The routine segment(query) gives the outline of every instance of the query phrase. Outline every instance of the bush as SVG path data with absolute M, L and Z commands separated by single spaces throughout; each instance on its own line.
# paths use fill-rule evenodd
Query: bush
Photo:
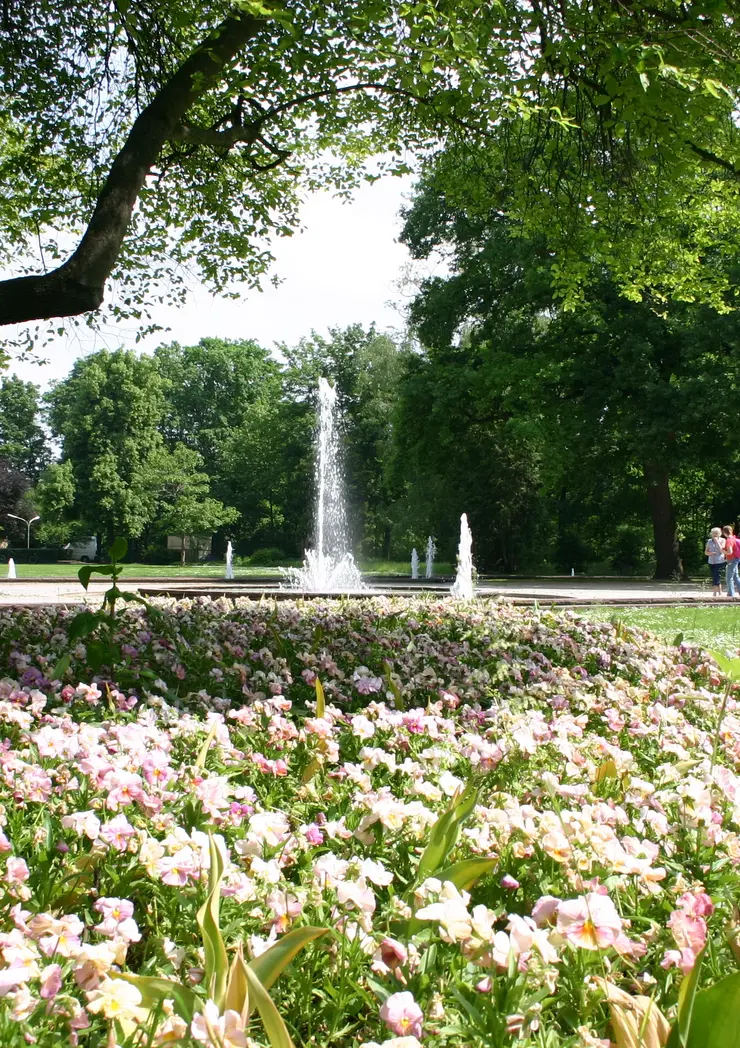
M 246 559 L 246 563 L 252 566 L 281 566 L 289 559 L 283 550 L 276 547 L 263 548 L 255 551 Z

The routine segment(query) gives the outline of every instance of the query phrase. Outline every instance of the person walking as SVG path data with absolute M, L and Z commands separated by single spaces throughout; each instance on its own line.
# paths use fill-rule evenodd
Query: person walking
M 721 595 L 721 569 L 725 561 L 725 541 L 723 537 L 721 528 L 717 527 L 712 527 L 705 549 L 705 555 L 707 556 L 712 577 L 713 592 L 713 596 L 718 597 Z
M 722 530 L 725 541 L 726 579 L 727 597 L 732 598 L 740 598 L 740 577 L 738 573 L 738 565 L 740 561 L 740 538 L 734 535 L 734 525 L 725 525 Z

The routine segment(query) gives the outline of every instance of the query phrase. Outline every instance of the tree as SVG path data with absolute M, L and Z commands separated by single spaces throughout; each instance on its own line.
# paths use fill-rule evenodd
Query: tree
M 154 357 L 160 375 L 166 384 L 166 406 L 160 429 L 169 448 L 182 444 L 198 452 L 203 459 L 206 471 L 218 482 L 225 443 L 242 424 L 252 404 L 263 401 L 278 400 L 281 394 L 280 368 L 276 360 L 254 341 L 204 338 L 196 346 L 162 345 L 155 350 Z
M 38 538 L 45 544 L 54 545 L 65 545 L 76 534 L 84 534 L 86 525 L 84 521 L 76 521 L 74 515 L 76 489 L 73 462 L 68 459 L 64 462 L 52 462 L 42 474 L 34 490 L 33 496 L 36 509 L 42 518 L 37 529 Z
M 50 458 L 47 436 L 39 422 L 39 388 L 32 383 L 23 381 L 14 375 L 3 377 L 0 381 L 0 455 L 6 459 L 32 482 L 37 480 Z
M 74 476 L 74 512 L 98 538 L 98 548 L 111 544 L 116 536 L 138 537 L 152 517 L 155 503 L 147 481 L 147 464 L 151 454 L 161 447 L 162 439 L 158 429 L 164 410 L 163 384 L 153 360 L 124 350 L 110 351 L 102 350 L 76 362 L 67 378 L 55 384 L 47 398 L 51 428 L 55 436 L 61 440 L 63 462 L 70 462 Z
M 155 520 L 161 530 L 166 534 L 174 534 L 182 536 L 181 563 L 185 563 L 186 549 L 185 540 L 188 536 L 212 532 L 237 520 L 239 515 L 236 510 L 209 496 L 210 478 L 200 470 L 204 461 L 199 454 L 179 444 L 170 452 L 163 448 L 155 451 L 150 455 L 145 467 L 146 485 L 150 487 L 156 499 Z
M 345 192 L 359 179 L 366 155 L 386 151 L 395 170 L 405 149 L 427 150 L 444 135 L 468 142 L 496 136 L 503 150 L 492 176 L 506 184 L 506 208 L 527 234 L 552 227 L 563 254 L 558 282 L 563 295 L 575 295 L 582 251 L 569 255 L 569 242 L 607 256 L 620 286 L 636 296 L 654 284 L 717 298 L 723 288 L 702 285 L 696 257 L 718 228 L 737 228 L 739 153 L 733 116 L 739 81 L 737 17 L 733 0 L 613 4 L 609 0 L 487 4 L 389 0 L 323 1 L 224 0 L 100 5 L 90 1 L 8 0 L 0 27 L 0 60 L 5 76 L 0 131 L 0 176 L 14 190 L 0 205 L 1 261 L 28 260 L 24 275 L 0 282 L 0 324 L 77 315 L 99 308 L 111 274 L 121 285 L 113 312 L 142 319 L 152 292 L 182 298 L 186 266 L 220 291 L 236 280 L 251 286 L 270 262 L 265 236 L 292 232 L 300 189 L 329 184 Z M 616 209 L 640 239 L 637 253 L 622 238 L 616 250 L 601 225 Z M 80 240 L 68 258 L 66 246 L 74 236 Z
M 11 537 L 19 537 L 22 527 L 25 539 L 25 526 L 14 521 L 6 515 L 16 512 L 29 487 L 28 479 L 14 467 L 12 463 L 6 458 L 0 456 L 0 526 L 5 534 L 10 534 Z
M 428 185 L 410 214 L 405 236 L 420 256 L 442 243 L 447 249 L 453 275 L 426 282 L 411 311 L 420 333 L 443 357 L 461 326 L 468 325 L 468 343 L 457 350 L 478 374 L 476 385 L 493 407 L 539 438 L 542 471 L 555 497 L 593 506 L 594 493 L 626 520 L 635 509 L 634 491 L 639 480 L 653 530 L 657 577 L 668 578 L 681 570 L 678 526 L 671 487 L 684 475 L 704 466 L 737 460 L 731 436 L 740 371 L 737 352 L 740 330 L 735 314 L 723 315 L 708 307 L 669 301 L 661 315 L 620 295 L 609 271 L 596 265 L 589 274 L 589 297 L 571 313 L 560 308 L 552 288 L 553 260 L 543 240 L 512 239 L 506 218 L 455 207 L 436 185 Z M 717 255 L 704 261 L 709 277 L 735 287 L 737 276 Z M 600 543 L 614 531 L 615 517 L 606 509 Z

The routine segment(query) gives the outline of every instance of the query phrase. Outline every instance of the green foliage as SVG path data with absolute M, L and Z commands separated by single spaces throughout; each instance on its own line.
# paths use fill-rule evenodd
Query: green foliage
M 162 446 L 158 429 L 164 406 L 163 385 L 152 359 L 121 350 L 112 352 L 103 350 L 77 361 L 67 378 L 55 385 L 47 397 L 52 431 L 61 441 L 63 462 L 71 461 L 74 484 L 74 513 L 85 522 L 91 533 L 100 534 L 109 544 L 118 533 L 134 537 L 141 534 L 152 516 L 154 506 L 153 495 L 147 483 L 149 457 Z
M 698 959 L 689 976 L 684 980 L 679 1006 L 679 1019 L 672 1029 L 666 1048 L 738 1048 L 740 1044 L 740 1027 L 737 1022 L 740 1011 L 740 973 L 734 973 L 710 987 L 696 992 L 696 984 L 701 964 Z M 683 992 L 685 985 L 688 992 Z
M 116 607 L 118 602 L 136 603 L 149 607 L 145 600 L 134 593 L 121 590 L 118 585 L 123 569 L 121 562 L 127 553 L 128 543 L 125 538 L 119 537 L 112 542 L 109 552 L 110 563 L 104 564 L 85 564 L 78 570 L 78 579 L 86 591 L 93 574 L 111 577 L 111 587 L 104 592 L 102 607 L 98 610 L 84 610 L 77 613 L 69 624 L 68 635 L 70 643 L 85 638 L 87 657 L 95 672 L 105 666 L 112 670 L 121 661 L 121 646 L 116 637 Z M 54 670 L 55 679 L 61 679 L 69 664 L 69 660 L 64 655 Z M 150 614 L 156 614 L 150 607 Z
M 35 482 L 49 461 L 50 453 L 46 435 L 39 421 L 40 411 L 38 387 L 30 382 L 25 382 L 13 375 L 0 378 L 0 457 L 5 459 L 31 482 Z
M 418 331 L 430 349 L 410 370 L 403 390 L 401 436 L 408 447 L 431 445 L 431 434 L 420 417 L 422 396 L 435 405 L 458 386 L 449 424 L 437 416 L 433 421 L 442 434 L 459 421 L 467 401 L 467 431 L 472 434 L 476 418 L 485 418 L 489 432 L 495 420 L 505 450 L 518 448 L 518 465 L 548 496 L 558 535 L 549 552 L 563 568 L 582 568 L 590 559 L 638 564 L 651 526 L 658 574 L 667 578 L 681 569 L 674 493 L 685 517 L 707 507 L 720 479 L 704 469 L 706 463 L 737 463 L 731 421 L 737 380 L 737 319 L 705 307 L 671 300 L 658 313 L 646 304 L 623 298 L 613 273 L 593 263 L 588 266 L 589 298 L 570 313 L 562 308 L 553 284 L 556 263 L 543 234 L 527 239 L 497 211 L 482 212 L 482 199 L 466 203 L 462 192 L 447 192 L 469 173 L 451 170 L 451 156 L 444 156 L 425 182 L 406 220 L 405 239 L 418 258 L 444 247 L 452 274 L 423 283 L 410 311 Z M 715 278 L 735 286 L 736 272 L 715 253 L 704 262 Z M 442 457 L 429 472 L 443 474 L 445 487 L 460 463 L 448 470 Z M 496 190 L 482 183 L 479 194 L 493 207 Z M 424 453 L 418 452 L 417 469 L 424 469 Z

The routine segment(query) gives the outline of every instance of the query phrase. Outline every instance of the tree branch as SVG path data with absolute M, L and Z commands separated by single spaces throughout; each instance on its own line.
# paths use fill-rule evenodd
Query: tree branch
M 740 178 L 740 170 L 731 162 L 719 156 L 713 152 L 697 145 L 689 140 L 685 140 L 685 144 L 698 156 L 708 162 L 720 167 L 729 172 L 736 178 Z
M 114 159 L 87 228 L 77 249 L 64 264 L 49 273 L 0 281 L 0 325 L 81 314 L 98 308 L 103 301 L 105 285 L 115 264 L 139 194 L 164 145 L 173 138 L 193 103 L 219 81 L 225 68 L 261 28 L 261 21 L 249 15 L 234 15 L 226 18 L 188 57 L 136 119 L 122 148 Z

